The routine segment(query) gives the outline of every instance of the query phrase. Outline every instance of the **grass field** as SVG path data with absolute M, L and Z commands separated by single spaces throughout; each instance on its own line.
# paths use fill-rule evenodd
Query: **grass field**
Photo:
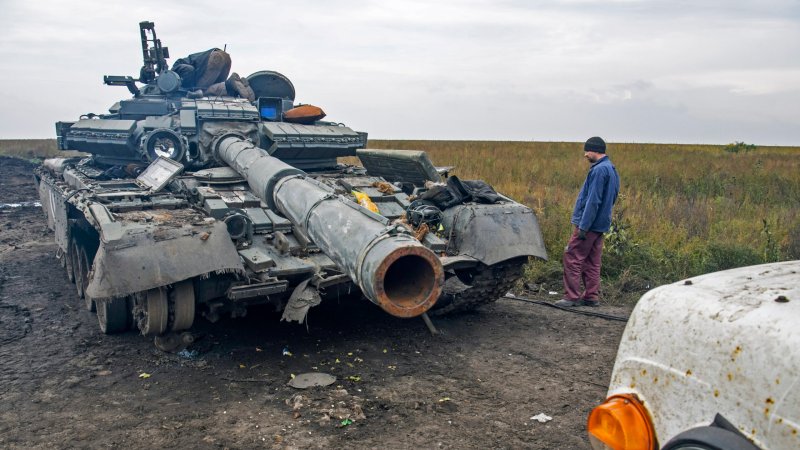
M 759 263 L 800 258 L 800 147 L 733 147 L 700 145 L 610 143 L 608 153 L 620 173 L 622 186 L 611 232 L 607 235 L 603 266 L 604 290 L 607 298 L 623 299 L 632 297 L 652 286 L 711 271 Z M 579 144 L 566 142 L 402 141 L 370 140 L 369 148 L 417 149 L 428 151 L 435 165 L 456 165 L 453 173 L 464 179 L 483 179 L 505 194 L 533 208 L 538 215 L 550 257 L 550 262 L 531 262 L 525 278 L 547 290 L 560 290 L 560 258 L 571 229 L 569 221 L 573 205 L 588 168 Z M 0 154 L 39 159 L 58 154 L 54 140 L 0 140 Z
M 64 152 L 59 152 L 55 139 L 15 139 L 13 140 L 9 139 L 7 140 L 0 140 L 0 155 L 13 156 L 31 160 L 39 160 L 49 157 L 62 156 Z
M 604 290 L 607 298 L 630 298 L 652 286 L 716 270 L 758 263 L 800 258 L 800 147 L 785 147 L 731 148 L 725 146 L 611 143 L 607 152 L 620 173 L 622 184 L 611 233 L 607 234 L 603 266 Z M 370 141 L 370 148 L 420 149 L 428 151 L 435 165 L 456 165 L 454 173 L 463 179 L 483 179 L 505 194 L 533 208 L 538 215 L 550 257 L 548 263 L 532 262 L 526 278 L 549 290 L 560 290 L 561 256 L 571 231 L 570 218 L 575 199 L 588 169 L 588 163 L 583 159 L 582 144 L 556 142 Z

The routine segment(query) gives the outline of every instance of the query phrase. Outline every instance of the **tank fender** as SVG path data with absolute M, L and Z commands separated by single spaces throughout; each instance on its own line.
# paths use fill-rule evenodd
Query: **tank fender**
M 547 255 L 538 220 L 531 209 L 511 200 L 493 204 L 482 204 L 472 203 L 456 205 L 443 211 L 443 222 L 445 237 L 449 239 L 448 250 L 456 250 L 459 255 L 466 255 L 476 259 L 485 264 L 490 265 L 510 259 L 523 256 L 533 256 L 547 260 Z
M 94 265 L 86 292 L 92 297 L 98 299 L 124 296 L 149 289 L 174 283 L 194 277 L 209 274 L 233 273 L 244 274 L 245 269 L 223 222 L 217 220 L 213 223 L 173 229 L 134 227 L 113 223 L 103 227 L 100 246 L 94 261 Z
M 47 217 L 48 227 L 54 231 L 56 243 L 62 251 L 67 252 L 69 241 L 69 218 L 68 205 L 64 200 L 63 191 L 53 186 L 54 182 L 51 175 L 45 171 L 37 168 L 36 177 L 38 183 L 38 187 L 40 202 Z

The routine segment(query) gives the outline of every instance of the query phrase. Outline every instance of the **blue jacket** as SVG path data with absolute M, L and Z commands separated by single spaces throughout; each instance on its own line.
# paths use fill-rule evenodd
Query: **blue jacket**
M 610 229 L 612 208 L 618 196 L 620 185 L 619 177 L 615 168 L 607 156 L 592 164 L 586 179 L 576 201 L 572 217 L 571 223 L 583 230 L 604 233 Z

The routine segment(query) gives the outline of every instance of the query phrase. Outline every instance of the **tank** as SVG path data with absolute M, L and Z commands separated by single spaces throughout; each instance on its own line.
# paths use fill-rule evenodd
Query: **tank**
M 459 180 L 452 167 L 436 168 L 424 151 L 366 149 L 367 135 L 339 123 L 325 121 L 321 108 L 295 103 L 295 87 L 286 76 L 266 69 L 243 78 L 253 93 L 243 98 L 225 81 L 223 94 L 195 89 L 166 63 L 170 53 L 157 37 L 153 22 L 139 23 L 144 64 L 137 79 L 129 76 L 104 76 L 105 85 L 126 86 L 133 96 L 111 106 L 106 114 L 85 114 L 76 121 L 55 123 L 59 150 L 82 152 L 83 156 L 46 159 L 34 172 L 43 208 L 58 245 L 57 257 L 87 309 L 96 312 L 102 333 L 114 333 L 137 329 L 164 350 L 175 350 L 191 342 L 191 325 L 201 317 L 214 322 L 223 314 L 242 318 L 251 306 L 269 304 L 282 311 L 281 320 L 304 322 L 309 309 L 329 299 L 366 299 L 395 317 L 408 318 L 469 310 L 498 299 L 514 284 L 530 257 L 547 258 L 537 219 L 532 210 L 495 191 L 484 182 Z M 361 165 L 340 163 L 342 157 L 357 157 Z

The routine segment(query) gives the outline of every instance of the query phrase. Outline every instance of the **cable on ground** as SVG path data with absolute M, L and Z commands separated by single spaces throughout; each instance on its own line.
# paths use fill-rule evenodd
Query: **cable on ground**
M 628 317 L 623 317 L 617 316 L 574 308 L 576 307 L 562 307 L 545 301 L 535 300 L 523 297 L 520 297 L 510 293 L 507 293 L 503 298 L 513 300 L 545 306 L 546 306 L 562 310 L 567 312 L 611 320 L 624 322 L 628 322 Z

